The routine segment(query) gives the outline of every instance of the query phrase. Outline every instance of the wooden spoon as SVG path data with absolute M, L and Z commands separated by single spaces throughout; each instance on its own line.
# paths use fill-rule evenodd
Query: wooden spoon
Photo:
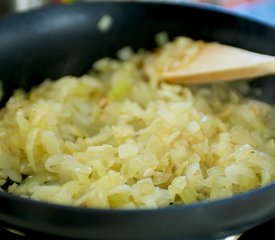
M 193 41 L 192 39 L 181 37 L 172 42 L 168 43 L 153 53 L 148 56 L 144 62 L 144 70 L 147 75 L 152 76 L 158 76 L 161 80 L 172 83 L 197 84 L 221 82 L 222 81 L 232 81 L 253 78 L 268 75 L 275 74 L 275 57 L 252 52 L 242 49 L 214 42 Z

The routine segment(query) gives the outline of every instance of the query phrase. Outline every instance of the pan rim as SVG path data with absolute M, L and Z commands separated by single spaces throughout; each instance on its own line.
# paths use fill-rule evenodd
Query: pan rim
M 45 208 L 64 211 L 70 211 L 82 213 L 84 212 L 88 214 L 97 213 L 102 213 L 107 214 L 113 213 L 118 214 L 141 213 L 139 214 L 173 211 L 179 211 L 190 210 L 198 208 L 214 207 L 216 206 L 230 204 L 253 197 L 268 191 L 275 191 L 275 181 L 265 186 L 245 192 L 240 193 L 232 196 L 218 199 L 208 200 L 199 201 L 187 204 L 182 204 L 172 205 L 164 207 L 154 208 L 145 208 L 124 209 L 120 208 L 116 209 L 112 208 L 100 208 L 88 207 L 74 206 L 49 202 L 38 200 L 33 199 L 5 192 L 0 192 L 0 199 L 5 199 L 20 204 L 30 204 L 37 207 Z

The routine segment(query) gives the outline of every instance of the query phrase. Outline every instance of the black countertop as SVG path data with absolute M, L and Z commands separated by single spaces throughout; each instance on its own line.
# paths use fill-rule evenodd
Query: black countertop
M 275 217 L 274 219 L 266 222 L 260 225 L 245 232 L 240 236 L 239 240 L 274 240 L 275 238 L 275 230 L 274 232 L 275 226 Z M 66 238 L 57 237 L 53 236 L 47 236 L 44 234 L 40 234 L 40 235 L 36 233 L 33 235 L 17 235 L 22 233 L 16 232 L 13 230 L 8 231 L 3 228 L 0 227 L 0 239 L 3 240 L 32 240 L 41 238 L 42 239 L 47 239 L 56 240 L 54 239 L 62 240 L 66 240 Z

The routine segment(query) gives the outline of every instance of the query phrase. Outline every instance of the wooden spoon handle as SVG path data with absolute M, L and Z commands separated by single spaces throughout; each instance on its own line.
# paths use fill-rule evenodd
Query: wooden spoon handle
M 180 38 L 175 41 L 169 43 L 149 56 L 145 62 L 144 70 L 149 75 L 156 74 L 160 80 L 172 83 L 196 84 L 203 83 L 212 83 L 224 81 L 232 81 L 258 77 L 273 74 L 275 74 L 275 57 L 261 54 L 230 46 L 214 42 L 208 43 L 185 38 Z
M 206 45 L 198 55 L 188 66 L 169 72 L 163 72 L 161 78 L 166 81 L 174 83 L 208 83 L 224 81 L 232 81 L 245 79 L 258 77 L 273 74 L 275 74 L 275 57 L 256 53 L 237 48 L 216 43 L 211 43 Z

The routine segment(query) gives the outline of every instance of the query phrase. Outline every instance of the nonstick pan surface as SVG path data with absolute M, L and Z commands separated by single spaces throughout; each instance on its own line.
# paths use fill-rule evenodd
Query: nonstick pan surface
M 26 13 L 7 16 L 0 18 L 0 75 L 5 93 L 3 105 L 14 89 L 21 87 L 28 89 L 47 78 L 56 79 L 67 74 L 79 76 L 88 71 L 95 60 L 108 56 L 115 57 L 116 51 L 125 46 L 131 46 L 135 49 L 144 48 L 150 49 L 155 47 L 154 40 L 155 33 L 166 30 L 171 38 L 179 35 L 183 35 L 196 39 L 202 39 L 208 41 L 217 41 L 261 53 L 275 55 L 275 28 L 269 25 L 213 8 L 194 5 L 155 3 L 99 2 L 97 3 L 81 3 L 68 5 L 52 6 Z M 80 239 L 215 239 L 242 232 L 273 218 L 275 214 L 275 183 L 262 188 L 230 198 L 209 202 L 197 203 L 185 206 L 173 206 L 161 209 L 141 210 L 111 210 L 89 209 L 62 206 L 35 201 L 11 195 L 5 192 L 0 192 L 0 222 L 14 226 L 19 229 L 34 230 L 40 232 Z M 260 99 L 270 103 L 275 103 L 275 81 L 273 77 L 256 79 L 251 87 L 260 87 L 264 93 Z M 106 14 L 113 18 L 113 24 L 110 30 L 105 33 L 99 31 L 96 25 L 100 18 Z

